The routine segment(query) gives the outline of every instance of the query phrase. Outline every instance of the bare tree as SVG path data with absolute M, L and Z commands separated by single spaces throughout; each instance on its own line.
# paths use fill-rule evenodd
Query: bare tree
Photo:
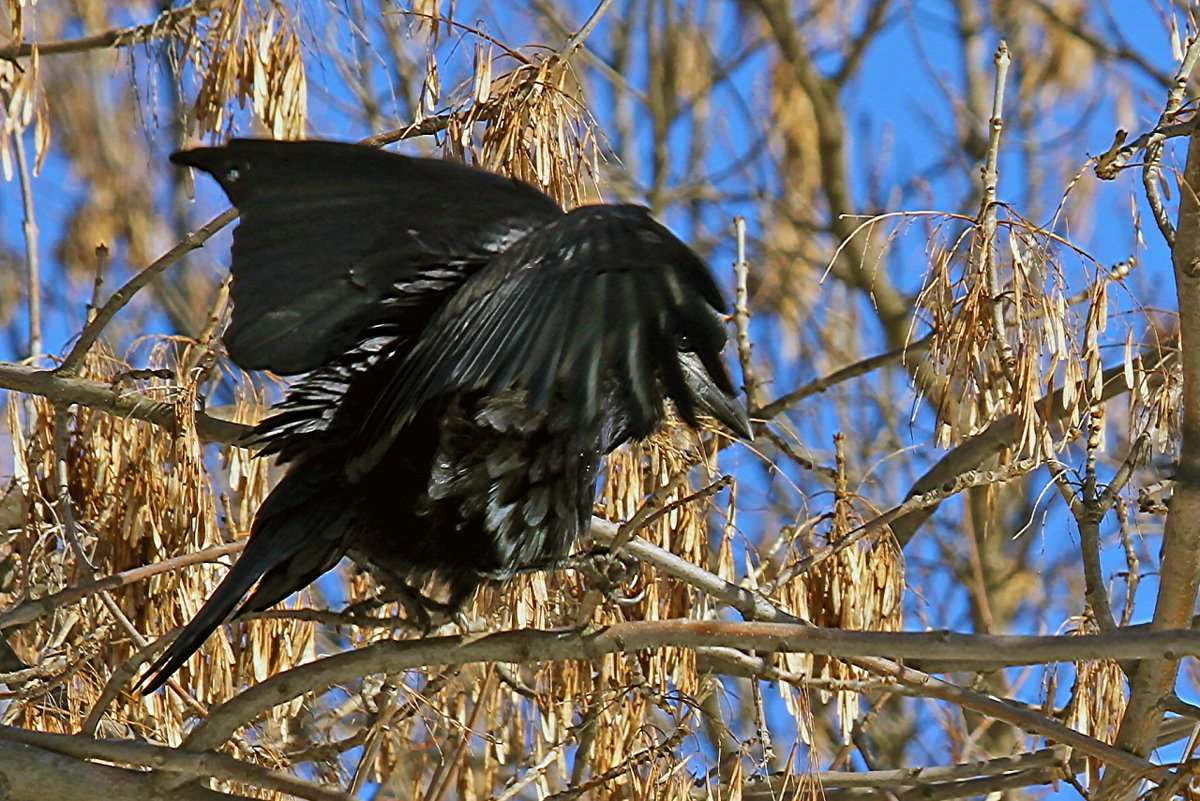
M 136 798 L 693 798 L 1033 796 L 1056 784 L 1093 799 L 1188 795 L 1195 764 L 1197 634 L 1190 629 L 1200 582 L 1200 346 L 1200 153 L 1192 110 L 1200 39 L 1190 3 L 1143 0 L 1114 4 L 1069 0 L 811 0 L 581 0 L 565 3 L 200 0 L 154 12 L 141 3 L 9 2 L 0 15 L 0 320 L 8 473 L 0 509 L 0 776 L 12 799 L 93 797 L 102 785 Z M 282 606 L 227 625 L 160 694 L 137 696 L 132 681 L 222 578 L 273 479 L 269 465 L 235 443 L 282 391 L 272 376 L 242 374 L 221 352 L 231 209 L 165 162 L 171 149 L 230 134 L 351 139 L 467 161 L 529 181 L 570 207 L 601 197 L 644 201 L 710 259 L 737 302 L 729 321 L 758 436 L 751 445 L 677 426 L 609 458 L 592 534 L 640 564 L 621 594 L 603 594 L 571 570 L 533 574 L 482 589 L 459 624 L 422 636 L 396 607 L 367 605 L 379 588 L 349 565 Z

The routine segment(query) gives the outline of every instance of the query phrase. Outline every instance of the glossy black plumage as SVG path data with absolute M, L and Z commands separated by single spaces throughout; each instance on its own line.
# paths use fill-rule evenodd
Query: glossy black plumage
M 727 336 L 718 315 L 724 303 L 708 268 L 688 247 L 636 205 L 599 205 L 563 212 L 550 198 L 526 184 L 458 164 L 402 156 L 339 143 L 235 140 L 225 147 L 178 152 L 171 161 L 212 173 L 241 212 L 233 248 L 233 315 L 225 339 L 230 355 L 242 368 L 306 374 L 254 434 L 264 453 L 277 453 L 290 467 L 259 510 L 245 550 L 214 594 L 143 678 L 147 690 L 161 685 L 232 612 L 264 609 L 308 584 L 348 554 L 399 594 L 410 593 L 431 577 L 440 579 L 451 605 L 460 604 L 484 579 L 509 577 L 517 568 L 560 560 L 587 528 L 601 456 L 624 442 L 648 436 L 663 421 L 666 399 L 694 426 L 699 412 L 711 415 L 743 437 L 750 426 L 720 358 Z

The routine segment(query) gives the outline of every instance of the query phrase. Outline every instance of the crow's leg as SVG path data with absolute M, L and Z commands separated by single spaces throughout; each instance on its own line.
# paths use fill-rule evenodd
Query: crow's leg
M 645 589 L 641 586 L 642 572 L 640 560 L 612 552 L 605 548 L 597 548 L 580 555 L 579 562 L 575 567 L 599 590 L 616 603 L 620 605 L 630 605 L 638 603 L 644 597 Z
M 522 573 L 562 570 L 577 570 L 599 590 L 618 604 L 629 605 L 639 602 L 644 595 L 644 588 L 631 595 L 625 592 L 625 585 L 633 582 L 635 586 L 640 583 L 642 573 L 640 560 L 616 554 L 606 547 L 598 546 L 587 551 L 558 558 L 543 560 L 516 567 L 500 578 Z
M 387 603 L 398 603 L 405 611 L 408 624 L 424 635 L 451 620 L 455 620 L 462 603 L 445 603 L 434 600 L 406 582 L 389 582 L 378 594 L 346 606 L 346 613 L 350 615 L 367 615 Z

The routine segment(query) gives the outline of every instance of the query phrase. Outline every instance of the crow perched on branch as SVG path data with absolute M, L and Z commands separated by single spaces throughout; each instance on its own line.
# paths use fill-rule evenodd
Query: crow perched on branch
M 668 397 L 683 420 L 697 427 L 699 414 L 710 415 L 740 437 L 751 437 L 749 421 L 721 360 L 727 334 L 718 315 L 725 305 L 710 271 L 694 252 L 637 205 L 594 205 L 566 211 L 529 184 L 456 163 L 414 158 L 342 143 L 235 140 L 226 146 L 177 152 L 170 160 L 211 173 L 241 213 L 232 251 L 232 318 L 224 339 L 231 359 L 243 368 L 305 375 L 253 435 L 263 454 L 276 454 L 289 469 L 258 510 L 245 550 L 207 602 L 141 679 L 147 692 L 160 687 L 231 613 L 263 610 L 309 584 L 347 555 L 370 570 L 397 596 L 423 601 L 417 591 L 432 576 L 445 586 L 451 608 L 460 605 L 484 580 L 506 578 L 522 567 L 560 561 L 588 527 L 600 458 L 620 444 L 648 436 L 663 422 Z

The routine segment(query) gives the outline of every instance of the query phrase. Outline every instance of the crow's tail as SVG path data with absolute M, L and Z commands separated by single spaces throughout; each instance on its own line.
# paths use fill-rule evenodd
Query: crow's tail
M 345 499 L 332 487 L 295 464 L 260 508 L 246 547 L 237 561 L 197 614 L 179 633 L 171 644 L 150 666 L 136 684 L 145 694 L 158 689 L 195 653 L 214 630 L 235 614 L 266 609 L 307 585 L 335 565 L 345 554 Z M 259 587 L 247 598 L 257 581 Z

